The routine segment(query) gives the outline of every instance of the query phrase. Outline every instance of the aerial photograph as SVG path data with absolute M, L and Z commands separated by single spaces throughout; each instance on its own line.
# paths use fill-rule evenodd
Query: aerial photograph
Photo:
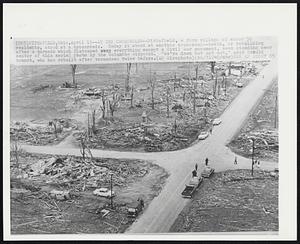
M 278 183 L 279 179 L 278 158 L 279 145 L 278 138 L 278 88 L 277 65 L 275 60 L 230 62 L 217 60 L 204 62 L 169 62 L 97 64 L 10 65 L 10 225 L 12 235 L 34 234 L 174 233 L 245 232 L 278 232 Z

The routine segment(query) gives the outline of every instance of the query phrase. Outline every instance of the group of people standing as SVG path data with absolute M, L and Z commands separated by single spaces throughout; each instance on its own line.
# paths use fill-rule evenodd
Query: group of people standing
M 196 162 L 195 167 L 195 168 L 192 172 L 192 176 L 195 177 L 197 176 L 198 165 Z M 205 161 L 205 166 L 208 166 L 208 158 L 206 158 Z

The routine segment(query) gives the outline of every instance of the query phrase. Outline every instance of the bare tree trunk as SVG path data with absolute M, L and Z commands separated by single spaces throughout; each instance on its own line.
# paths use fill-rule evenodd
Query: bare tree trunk
M 225 95 L 226 97 L 227 93 L 227 80 L 225 76 L 224 81 Z
M 198 71 L 199 67 L 200 66 L 196 65 L 195 72 L 196 73 L 195 76 L 195 80 L 198 80 Z
M 176 134 L 177 130 L 177 122 L 175 117 L 174 124 L 174 134 Z
M 11 150 L 15 158 L 16 162 L 16 167 L 19 167 L 19 162 L 20 146 L 18 145 L 18 141 L 16 140 L 14 140 L 11 148 L 13 149 Z
M 169 118 L 170 111 L 169 110 L 169 99 L 170 93 L 169 89 L 171 88 L 167 87 L 167 118 Z
M 127 76 L 125 80 L 125 93 L 127 93 L 129 91 L 130 87 L 129 88 L 130 79 L 130 75 L 131 67 L 132 63 L 127 63 Z
M 96 132 L 95 119 L 95 110 L 93 110 L 92 115 L 92 131 L 94 135 Z
M 185 102 L 186 96 L 186 91 L 184 89 L 183 93 L 183 97 L 182 98 L 183 102 Z
M 216 72 L 215 79 L 215 80 L 213 88 L 213 94 L 215 95 L 212 95 L 216 98 L 217 85 L 218 83 L 217 77 L 217 73 Z
M 111 109 L 110 112 L 112 118 L 114 115 L 114 110 Z
M 82 155 L 83 159 L 84 162 L 85 159 L 85 151 L 86 147 L 85 142 L 83 138 L 83 137 L 80 138 L 81 142 L 81 146 L 80 151 Z
M 211 73 L 215 73 L 215 68 L 216 62 L 214 61 L 212 61 L 210 62 L 211 66 Z
M 228 75 L 231 75 L 231 62 L 229 62 L 228 71 Z
M 196 111 L 196 83 L 194 83 L 193 96 L 193 112 L 195 115 Z
M 151 102 L 152 100 L 151 104 L 152 102 L 152 108 L 154 111 L 154 89 L 152 89 L 151 94 Z
M 131 98 L 130 103 L 131 103 L 130 108 L 133 108 L 133 104 L 134 90 L 132 85 L 131 90 L 131 95 L 130 93 Z
M 55 121 L 53 121 L 54 132 L 56 139 L 57 137 L 57 126 Z
M 205 124 L 207 121 L 207 101 L 205 101 L 204 108 L 204 112 Z
M 87 128 L 87 134 L 89 138 L 90 136 L 90 117 L 89 119 L 90 115 L 88 112 Z
M 101 94 L 101 98 L 102 102 L 101 100 L 102 106 L 101 104 L 102 115 L 102 119 L 106 118 L 105 117 L 106 105 L 106 101 L 105 97 L 104 90 L 102 90 Z
M 71 64 L 72 76 L 73 86 L 76 87 L 75 73 L 76 71 L 77 65 L 75 64 Z

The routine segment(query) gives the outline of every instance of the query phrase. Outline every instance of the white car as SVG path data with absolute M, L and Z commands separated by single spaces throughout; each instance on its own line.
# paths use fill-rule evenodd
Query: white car
M 207 133 L 209 132 L 201 132 L 198 137 L 198 140 L 203 140 L 207 138 L 209 134 Z
M 213 120 L 213 125 L 218 125 L 222 122 L 220 118 L 217 118 Z
M 236 85 L 238 88 L 242 88 L 243 87 L 243 83 L 241 82 L 237 82 Z
M 102 197 L 110 198 L 115 196 L 115 195 L 114 191 L 112 191 L 107 188 L 98 188 L 100 189 L 95 189 L 93 192 L 94 195 Z

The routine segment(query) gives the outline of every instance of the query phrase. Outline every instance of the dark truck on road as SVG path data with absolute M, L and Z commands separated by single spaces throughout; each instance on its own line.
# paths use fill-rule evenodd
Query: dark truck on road
M 204 179 L 200 176 L 201 177 L 195 176 L 194 176 L 186 186 L 183 192 L 182 191 L 182 196 L 185 198 L 192 198 L 192 197 L 196 191 L 198 187 L 199 187 L 203 180 Z

